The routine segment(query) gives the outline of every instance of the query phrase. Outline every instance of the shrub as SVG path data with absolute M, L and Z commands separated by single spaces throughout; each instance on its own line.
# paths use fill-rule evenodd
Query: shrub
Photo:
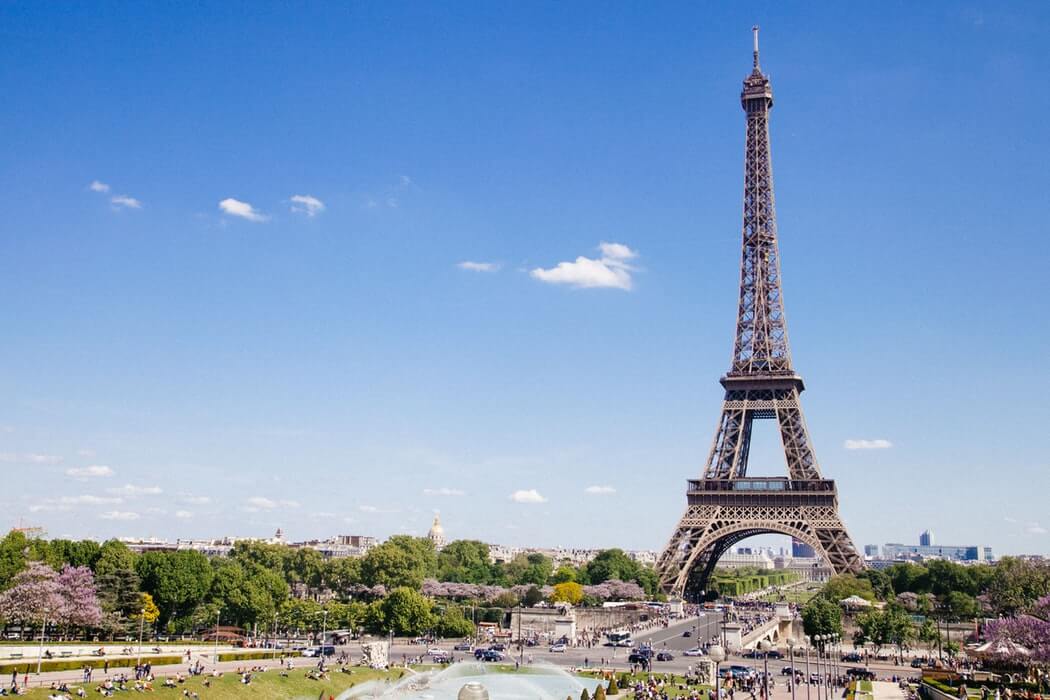
M 615 695 L 619 694 L 619 688 L 617 684 L 615 676 L 610 679 L 608 686 L 607 693 L 609 695 Z
M 599 683 L 596 688 L 593 696 L 593 700 L 606 700 L 606 695 L 604 687 Z
M 79 670 L 85 667 L 98 668 L 103 668 L 107 659 L 103 657 L 88 659 L 77 659 L 44 661 L 41 665 L 41 672 Z M 0 664 L 0 674 L 8 675 L 13 671 L 22 672 L 35 672 L 37 664 L 36 659 L 10 663 Z M 183 656 L 143 656 L 142 660 L 153 665 L 164 665 L 179 664 L 183 661 Z M 138 656 L 122 656 L 109 658 L 109 668 L 135 667 Z

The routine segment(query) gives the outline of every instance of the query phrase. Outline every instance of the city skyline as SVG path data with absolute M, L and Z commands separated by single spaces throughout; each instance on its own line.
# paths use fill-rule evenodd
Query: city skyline
M 750 66 L 750 25 L 763 25 L 763 68 L 775 77 L 777 102 L 772 133 L 784 283 L 795 365 L 807 379 L 806 413 L 822 472 L 838 484 L 842 516 L 857 545 L 910 542 L 928 522 L 942 541 L 989 545 L 998 554 L 1050 554 L 1046 406 L 1038 399 L 1050 380 L 1039 359 L 1050 335 L 1042 318 L 1040 277 L 1017 266 L 1046 267 L 1043 154 L 1050 139 L 1028 81 L 1048 68 L 1041 44 L 1050 9 L 1022 3 L 991 9 L 905 8 L 891 21 L 873 8 L 664 8 L 660 11 L 545 5 L 515 9 L 508 25 L 482 4 L 447 10 L 394 5 L 325 13 L 309 7 L 246 13 L 208 5 L 191 21 L 169 8 L 77 9 L 11 4 L 0 10 L 9 32 L 0 79 L 14 108 L 0 118 L 11 145 L 0 171 L 6 218 L 0 226 L 0 280 L 9 339 L 0 355 L 6 398 L 0 413 L 3 512 L 59 536 L 266 536 L 278 526 L 302 539 L 344 532 L 423 535 L 438 510 L 450 537 L 518 545 L 659 550 L 678 516 L 685 479 L 699 476 L 722 394 L 716 379 L 728 369 L 737 288 L 742 136 L 738 85 Z M 773 428 L 760 426 L 750 459 L 764 475 L 784 472 Z M 1004 406 L 1013 407 L 1009 430 L 997 430 Z

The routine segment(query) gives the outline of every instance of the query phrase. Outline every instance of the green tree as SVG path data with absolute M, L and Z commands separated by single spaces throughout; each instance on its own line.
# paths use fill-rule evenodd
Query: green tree
M 424 580 L 436 566 L 436 558 L 432 544 L 425 540 L 426 546 L 422 545 L 419 538 L 396 536 L 369 551 L 361 561 L 361 579 L 368 586 L 383 585 L 389 589 L 399 587 L 420 588 Z
M 49 541 L 50 549 L 56 565 L 60 568 L 62 564 L 68 564 L 75 567 L 84 566 L 94 569 L 101 550 L 99 544 L 92 540 L 79 540 L 57 539 Z
M 440 581 L 460 582 L 480 584 L 488 584 L 493 582 L 493 568 L 489 561 L 489 546 L 477 540 L 456 540 L 446 545 L 437 555 L 437 576 Z
M 20 531 L 12 530 L 0 541 L 0 591 L 9 587 L 14 576 L 23 570 L 26 565 L 26 554 L 29 548 L 27 539 L 24 533 Z
M 533 607 L 543 601 L 544 597 L 542 592 L 539 587 L 533 585 L 527 589 L 522 602 L 525 607 Z M 576 583 L 573 581 L 567 581 L 561 583 Z M 558 586 L 562 584 L 554 584 Z
M 431 611 L 431 601 L 416 590 L 406 587 L 399 587 L 390 592 L 381 604 L 384 624 L 397 635 L 416 635 L 421 634 L 434 626 L 435 619 Z
M 324 578 L 325 585 L 342 598 L 349 596 L 351 589 L 362 581 L 361 568 L 361 559 L 354 557 L 341 557 L 329 560 L 325 565 Z
M 1050 563 L 1044 562 L 1038 563 L 1011 557 L 1003 557 L 997 564 L 987 583 L 987 596 L 995 612 L 1005 616 L 1010 616 L 1022 611 L 1040 597 L 1050 594 Z
M 578 573 L 577 569 L 567 564 L 562 564 L 555 570 L 550 579 L 550 584 L 553 585 L 577 580 Z
M 608 685 L 607 692 L 608 695 L 619 695 L 619 688 L 614 675 L 610 680 Z
M 606 700 L 606 694 L 604 686 L 599 682 L 597 686 L 593 695 L 593 700 Z
M 136 567 L 144 590 L 152 595 L 160 610 L 162 622 L 189 615 L 204 599 L 211 587 L 213 572 L 209 560 L 199 552 L 191 550 L 181 550 L 172 552 L 158 551 L 147 552 L 139 557 Z
M 581 581 L 591 584 L 598 584 L 611 579 L 626 581 L 635 581 L 638 577 L 641 567 L 637 562 L 629 557 L 619 548 L 600 551 L 581 571 Z
M 122 573 L 135 570 L 138 556 L 123 543 L 117 540 L 106 540 L 101 546 L 94 567 L 96 578 L 102 578 L 108 574 L 117 572 Z
M 892 580 L 888 574 L 884 571 L 879 569 L 869 568 L 860 573 L 858 577 L 869 581 L 876 597 L 880 600 L 886 601 L 894 598 L 895 594 Z
M 876 601 L 876 596 L 870 580 L 851 574 L 842 574 L 831 577 L 822 589 L 820 595 L 837 605 L 841 600 L 855 595 L 870 601 Z
M 475 627 L 471 621 L 467 619 L 461 607 L 453 605 L 448 605 L 442 612 L 436 624 L 436 631 L 438 635 L 447 638 L 455 638 L 472 637 L 475 631 Z
M 810 636 L 842 633 L 841 609 L 839 605 L 821 596 L 816 596 L 805 605 L 802 610 L 802 617 L 805 633 Z
M 885 570 L 890 579 L 895 593 L 913 592 L 919 594 L 930 592 L 930 586 L 929 573 L 926 567 L 917 564 L 907 563 L 897 563 Z
M 979 608 L 977 601 L 973 596 L 961 591 L 950 591 L 944 597 L 943 602 L 943 606 L 949 619 L 957 621 L 973 619 L 978 616 Z
M 508 579 L 515 585 L 533 584 L 539 586 L 545 585 L 549 579 L 553 570 L 553 563 L 551 559 L 540 553 L 532 553 L 528 554 L 519 554 L 505 565 L 505 571 Z

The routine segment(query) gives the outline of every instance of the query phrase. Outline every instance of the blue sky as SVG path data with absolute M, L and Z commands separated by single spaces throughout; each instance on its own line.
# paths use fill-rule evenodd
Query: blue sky
M 984 543 L 1002 552 L 1050 552 L 1047 276 L 1049 10 L 1045 4 L 767 3 L 707 7 L 692 3 L 313 3 L 222 3 L 6 3 L 0 6 L 0 204 L 0 295 L 5 342 L 0 345 L 0 506 L 12 525 L 22 519 L 60 537 L 266 535 L 279 525 L 294 539 L 337 533 L 423 533 L 438 509 L 450 536 L 517 544 L 661 548 L 684 507 L 684 481 L 702 471 L 722 398 L 717 379 L 728 368 L 738 274 L 743 140 L 740 82 L 750 68 L 750 26 L 762 25 L 762 60 L 775 92 L 772 135 L 787 312 L 796 367 L 808 383 L 803 402 L 823 471 L 839 483 L 843 514 L 857 544 L 915 540 L 929 526 L 943 543 Z M 759 425 L 751 472 L 783 473 L 772 426 Z M 890 447 L 846 449 L 859 439 Z

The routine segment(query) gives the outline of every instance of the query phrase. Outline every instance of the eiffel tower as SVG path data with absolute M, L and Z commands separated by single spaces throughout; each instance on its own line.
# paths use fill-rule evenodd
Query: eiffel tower
M 737 324 L 730 371 L 719 380 L 726 391 L 721 415 L 702 479 L 687 481 L 687 509 L 656 564 L 664 592 L 698 600 L 719 558 L 735 543 L 761 533 L 783 533 L 808 544 L 838 573 L 859 571 L 864 567 L 839 515 L 835 482 L 822 478 L 805 423 L 799 397 L 805 385 L 792 366 L 782 295 L 769 136 L 769 115 L 773 102 L 770 79 L 760 71 L 757 27 L 754 27 L 753 71 L 744 79 L 741 102 L 746 115 L 746 143 L 741 274 Z M 788 477 L 752 477 L 747 475 L 752 426 L 755 419 L 776 419 L 787 463 Z

